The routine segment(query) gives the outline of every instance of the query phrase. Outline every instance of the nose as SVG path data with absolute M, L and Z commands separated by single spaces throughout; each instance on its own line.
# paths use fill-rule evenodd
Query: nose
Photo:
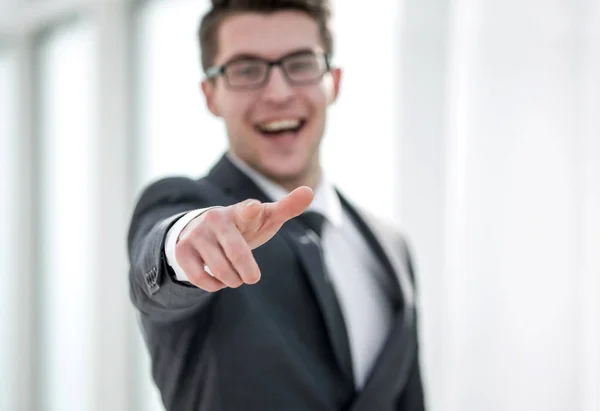
M 281 67 L 274 66 L 271 71 L 270 77 L 264 88 L 263 96 L 267 101 L 278 104 L 284 103 L 290 100 L 294 94 L 294 90 L 287 81 Z

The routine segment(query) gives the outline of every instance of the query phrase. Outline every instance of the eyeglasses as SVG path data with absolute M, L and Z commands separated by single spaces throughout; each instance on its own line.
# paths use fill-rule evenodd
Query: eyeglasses
M 209 68 L 206 72 L 207 79 L 215 78 L 220 75 L 224 76 L 226 86 L 233 90 L 250 90 L 262 87 L 268 83 L 271 70 L 274 66 L 280 66 L 289 85 L 307 85 L 316 83 L 331 69 L 328 55 L 324 53 L 307 52 L 303 51 L 285 56 L 277 60 L 268 60 L 256 57 L 246 57 L 234 60 L 222 65 Z

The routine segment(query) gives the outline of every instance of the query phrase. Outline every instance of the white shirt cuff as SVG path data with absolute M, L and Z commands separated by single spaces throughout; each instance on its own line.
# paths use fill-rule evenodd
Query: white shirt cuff
M 169 230 L 166 236 L 165 245 L 165 252 L 168 263 L 174 271 L 178 281 L 189 282 L 189 278 L 185 273 L 176 260 L 175 249 L 180 234 L 190 221 L 197 217 L 204 212 L 214 207 L 205 208 L 194 210 L 189 212 L 177 220 L 177 221 Z

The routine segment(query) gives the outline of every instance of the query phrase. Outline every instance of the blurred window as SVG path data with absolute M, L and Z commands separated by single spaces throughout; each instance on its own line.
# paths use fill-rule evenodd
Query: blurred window
M 16 113 L 14 109 L 15 93 L 15 55 L 7 50 L 0 50 L 0 280 L 1 284 L 0 289 L 0 382 L 0 409 L 14 409 L 14 400 L 12 396 L 15 391 L 11 370 L 16 366 L 14 339 L 18 324 L 17 320 L 16 303 L 13 297 L 16 284 L 17 275 L 16 271 L 17 267 L 13 258 L 15 249 L 11 236 L 12 229 L 11 218 L 14 213 L 14 200 L 16 186 L 13 164 L 13 159 L 10 154 L 14 152 L 15 140 L 15 117 Z
M 93 368 L 92 335 L 94 328 L 91 268 L 94 264 L 93 219 L 97 214 L 93 196 L 94 174 L 95 86 L 93 32 L 87 23 L 78 22 L 53 29 L 40 42 L 38 51 L 40 96 L 39 140 L 38 151 L 40 158 L 38 185 L 40 192 L 38 210 L 41 220 L 39 280 L 36 284 L 40 338 L 38 344 L 39 370 L 35 370 L 39 385 L 38 406 L 49 411 L 80 411 L 88 408 L 93 402 L 93 387 L 90 372 Z

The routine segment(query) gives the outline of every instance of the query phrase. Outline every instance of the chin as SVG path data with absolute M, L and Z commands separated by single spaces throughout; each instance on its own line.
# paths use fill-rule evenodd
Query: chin
M 262 172 L 272 179 L 278 182 L 283 182 L 299 180 L 306 174 L 306 165 L 304 162 L 297 165 L 284 160 L 275 162 L 269 161 L 263 162 Z

